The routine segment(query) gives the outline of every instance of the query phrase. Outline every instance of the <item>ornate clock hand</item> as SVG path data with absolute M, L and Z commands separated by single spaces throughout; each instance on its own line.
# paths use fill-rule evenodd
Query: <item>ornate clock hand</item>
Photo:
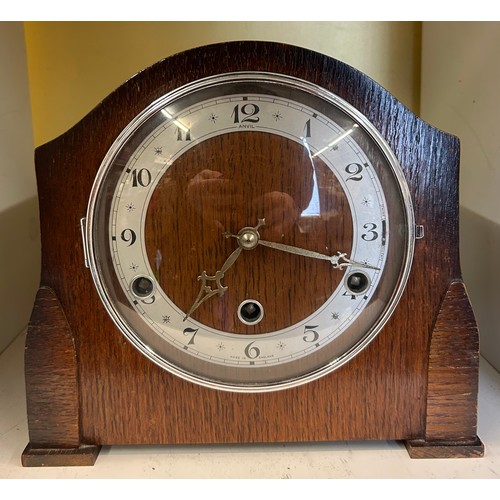
M 294 254 L 317 259 L 330 261 L 335 269 L 342 269 L 350 265 L 354 265 L 360 267 L 378 270 L 380 270 L 380 268 L 367 264 L 355 261 L 352 260 L 346 257 L 346 253 L 337 252 L 337 254 L 332 256 L 305 249 L 279 243 L 271 242 L 259 239 L 258 244 L 264 246 L 286 252 Z
M 234 263 L 243 249 L 249 250 L 256 247 L 260 236 L 257 230 L 263 225 L 265 225 L 265 219 L 259 219 L 256 227 L 246 227 L 240 230 L 237 235 L 227 232 L 223 233 L 226 238 L 233 237 L 237 238 L 239 246 L 227 259 L 219 271 L 216 272 L 214 276 L 208 276 L 205 270 L 197 279 L 202 282 L 200 288 L 199 294 L 186 315 L 183 319 L 184 322 L 204 301 L 217 294 L 221 296 L 226 292 L 227 288 L 222 285 L 221 280 L 226 272 Z M 215 281 L 218 288 L 214 289 L 209 285 L 207 285 L 207 281 Z
M 226 260 L 220 270 L 216 271 L 215 276 L 208 276 L 205 270 L 198 277 L 198 279 L 201 283 L 199 294 L 182 321 L 186 321 L 197 308 L 204 302 L 211 297 L 217 294 L 221 296 L 227 291 L 227 287 L 222 285 L 221 281 L 225 273 L 234 263 L 242 251 L 242 247 L 237 247 Z M 206 283 L 209 281 L 215 281 L 217 286 L 216 290 Z
M 330 256 L 313 251 L 284 244 L 262 240 L 257 230 L 263 225 L 265 225 L 265 219 L 258 219 L 258 225 L 255 227 L 246 227 L 239 231 L 237 235 L 226 231 L 225 235 L 227 238 L 232 237 L 236 238 L 241 248 L 249 250 L 253 249 L 260 245 L 286 252 L 312 258 L 329 261 L 337 269 L 342 269 L 350 265 L 371 269 L 380 270 L 380 268 L 367 264 L 351 260 L 346 257 L 346 253 L 339 252 L 335 255 Z

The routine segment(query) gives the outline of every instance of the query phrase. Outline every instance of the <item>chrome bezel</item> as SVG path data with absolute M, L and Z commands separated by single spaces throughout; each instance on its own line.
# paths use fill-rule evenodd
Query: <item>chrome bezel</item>
M 310 382 L 330 373 L 354 358 L 379 334 L 393 313 L 405 288 L 410 273 L 414 251 L 415 233 L 414 215 L 410 192 L 402 169 L 396 156 L 380 133 L 368 119 L 349 103 L 322 87 L 300 79 L 280 74 L 259 72 L 239 72 L 234 73 L 211 76 L 183 86 L 163 96 L 154 102 L 129 123 L 116 139 L 103 160 L 94 181 L 87 208 L 85 235 L 88 262 L 94 282 L 100 298 L 114 323 L 130 342 L 150 360 L 170 372 L 186 380 L 214 389 L 237 392 L 265 392 L 291 388 Z M 252 383 L 245 385 L 238 385 L 217 380 L 210 380 L 182 369 L 160 356 L 136 335 L 117 310 L 107 290 L 99 269 L 99 256 L 96 252 L 94 237 L 95 231 L 106 230 L 95 226 L 94 216 L 99 197 L 108 169 L 120 150 L 137 129 L 157 113 L 171 103 L 193 92 L 210 87 L 235 82 L 268 83 L 280 85 L 288 85 L 314 95 L 340 109 L 360 125 L 375 143 L 391 166 L 393 175 L 399 188 L 405 212 L 403 219 L 406 227 L 404 263 L 400 271 L 398 285 L 390 298 L 389 303 L 372 328 L 355 346 L 329 363 L 304 375 L 270 384 L 256 385 Z

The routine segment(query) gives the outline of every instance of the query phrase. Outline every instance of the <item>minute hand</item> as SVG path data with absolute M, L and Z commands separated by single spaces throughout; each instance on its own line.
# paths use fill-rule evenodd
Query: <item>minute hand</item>
M 305 249 L 279 243 L 259 239 L 258 244 L 264 246 L 286 252 L 311 258 L 330 261 L 335 269 L 342 269 L 350 265 L 354 265 L 360 267 L 379 270 L 380 268 L 367 264 L 354 261 L 346 257 L 346 253 L 337 252 L 337 254 L 332 256 Z

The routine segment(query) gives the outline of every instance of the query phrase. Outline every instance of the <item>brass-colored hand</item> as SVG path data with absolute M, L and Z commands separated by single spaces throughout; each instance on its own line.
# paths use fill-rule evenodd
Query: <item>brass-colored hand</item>
M 335 269 L 342 269 L 350 265 L 372 269 L 379 270 L 380 268 L 367 264 L 355 261 L 352 260 L 346 257 L 347 253 L 338 252 L 334 255 L 331 256 L 313 251 L 279 243 L 271 242 L 259 239 L 258 244 L 264 246 L 286 252 L 311 258 L 330 261 Z
M 259 219 L 256 227 L 246 227 L 239 231 L 236 236 L 228 232 L 224 233 L 225 238 L 233 237 L 237 238 L 239 246 L 226 260 L 220 270 L 216 271 L 215 276 L 208 276 L 205 270 L 197 278 L 201 283 L 199 294 L 182 321 L 186 321 L 197 308 L 204 302 L 214 295 L 222 296 L 227 291 L 227 287 L 222 285 L 221 281 L 227 271 L 235 262 L 243 249 L 249 250 L 257 246 L 257 242 L 260 237 L 258 230 L 265 223 L 265 219 Z M 213 288 L 206 282 L 215 281 L 217 288 Z
M 201 283 L 199 294 L 182 321 L 186 321 L 197 308 L 204 302 L 211 297 L 217 294 L 221 296 L 227 291 L 227 287 L 222 285 L 221 281 L 228 269 L 234 264 L 243 249 L 239 246 L 226 260 L 220 270 L 216 271 L 215 276 L 208 276 L 205 270 L 197 278 Z M 212 288 L 207 282 L 211 281 L 215 281 L 217 288 Z
M 346 257 L 347 253 L 338 252 L 334 255 L 328 255 L 305 249 L 284 244 L 262 240 L 257 230 L 260 226 L 265 225 L 265 219 L 258 219 L 258 225 L 254 228 L 244 228 L 237 234 L 225 233 L 226 237 L 233 237 L 237 239 L 241 247 L 250 250 L 255 248 L 260 245 L 286 252 L 311 258 L 330 261 L 335 269 L 342 269 L 350 265 L 372 269 L 379 270 L 380 268 L 364 263 L 354 261 Z

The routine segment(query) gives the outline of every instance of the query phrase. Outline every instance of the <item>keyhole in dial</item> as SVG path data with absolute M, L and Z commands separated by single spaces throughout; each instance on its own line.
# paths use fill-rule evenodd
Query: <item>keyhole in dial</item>
M 370 280 L 368 276 L 364 273 L 357 271 L 349 274 L 346 280 L 346 285 L 349 290 L 354 294 L 360 294 L 364 292 L 368 288 L 370 284 Z
M 244 300 L 240 305 L 238 309 L 238 316 L 241 322 L 248 325 L 254 325 L 260 322 L 264 315 L 264 310 L 262 305 L 258 301 L 254 300 Z
M 142 299 L 149 298 L 154 291 L 154 285 L 153 281 L 150 277 L 146 276 L 138 276 L 131 282 L 131 288 L 132 292 L 137 298 Z

